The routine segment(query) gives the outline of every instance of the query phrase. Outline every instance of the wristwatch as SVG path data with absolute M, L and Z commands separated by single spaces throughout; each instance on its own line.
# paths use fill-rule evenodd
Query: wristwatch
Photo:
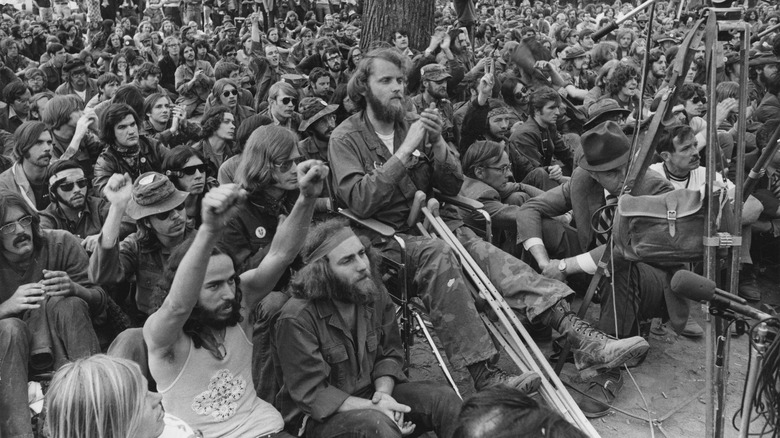
M 566 274 L 567 264 L 565 259 L 561 259 L 558 265 L 558 267 L 559 271 L 565 275 Z

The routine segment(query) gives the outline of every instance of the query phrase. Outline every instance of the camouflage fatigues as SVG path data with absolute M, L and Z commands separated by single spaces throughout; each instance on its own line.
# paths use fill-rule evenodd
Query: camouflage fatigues
M 487 330 L 480 319 L 471 295 L 472 288 L 464 276 L 458 257 L 442 240 L 413 235 L 415 229 L 404 226 L 415 190 L 431 191 L 434 186 L 444 193 L 457 194 L 463 181 L 459 160 L 449 150 L 442 154 L 426 154 L 427 158 L 406 169 L 381 141 L 362 112 L 347 119 L 332 133 L 328 153 L 338 198 L 360 216 L 377 218 L 400 231 L 407 248 L 407 269 L 416 293 L 422 299 L 451 364 L 458 368 L 491 358 L 497 353 Z M 521 261 L 480 239 L 462 224 L 456 212 L 448 225 L 456 230 L 456 235 L 510 305 L 521 314 L 532 320 L 551 307 L 559 300 L 573 293 L 564 283 L 542 277 Z M 372 240 L 372 244 L 386 257 L 399 260 L 399 249 L 396 243 L 366 231 L 358 231 Z M 399 146 L 409 127 L 403 121 L 395 125 L 395 147 Z M 451 211 L 442 208 L 442 217 L 453 215 Z

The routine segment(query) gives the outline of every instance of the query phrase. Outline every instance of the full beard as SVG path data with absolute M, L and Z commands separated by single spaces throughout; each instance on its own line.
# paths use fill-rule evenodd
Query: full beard
M 399 101 L 402 105 L 396 106 L 391 103 L 385 105 L 378 99 L 373 94 L 369 86 L 366 94 L 367 102 L 378 119 L 384 122 L 393 123 L 402 121 L 405 115 L 404 104 L 403 106 L 404 100 L 402 96 Z
M 240 310 L 241 306 L 240 302 L 236 297 L 227 305 L 231 308 L 231 313 L 227 318 L 219 316 L 217 312 L 222 309 L 215 311 L 204 309 L 198 305 L 193 310 L 193 311 L 189 319 L 197 321 L 200 325 L 209 327 L 218 330 L 228 327 L 233 327 L 241 320 Z
M 381 290 L 381 281 L 378 281 L 375 275 L 370 275 L 355 283 L 350 283 L 340 278 L 334 278 L 333 296 L 332 299 L 344 302 L 356 304 L 370 304 L 376 301 Z

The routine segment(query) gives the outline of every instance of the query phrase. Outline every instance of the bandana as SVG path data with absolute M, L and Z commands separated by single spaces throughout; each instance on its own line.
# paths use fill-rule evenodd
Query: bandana
M 322 242 L 309 256 L 304 259 L 304 264 L 309 264 L 313 263 L 327 255 L 334 249 L 351 237 L 357 237 L 350 227 L 345 227 Z

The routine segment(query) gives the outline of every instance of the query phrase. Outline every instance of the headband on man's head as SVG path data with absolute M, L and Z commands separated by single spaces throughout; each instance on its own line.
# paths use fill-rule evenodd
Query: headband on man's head
M 357 237 L 350 227 L 344 227 L 323 241 L 309 256 L 304 259 L 304 264 L 309 264 L 313 263 L 329 254 L 334 249 L 351 237 Z

